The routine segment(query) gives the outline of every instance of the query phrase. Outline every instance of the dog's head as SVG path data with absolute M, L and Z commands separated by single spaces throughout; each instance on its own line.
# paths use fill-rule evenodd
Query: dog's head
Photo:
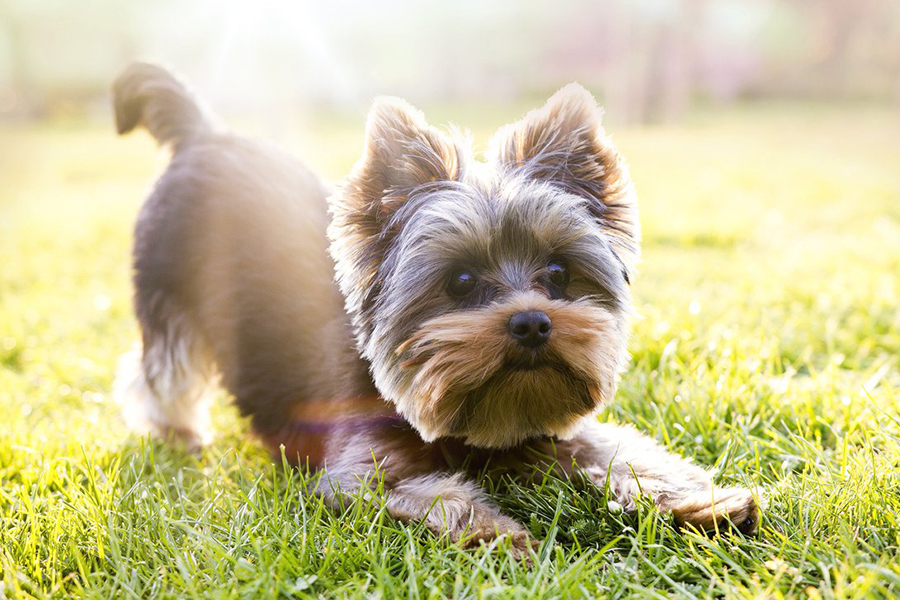
M 444 133 L 426 123 L 422 113 L 399 99 L 377 101 L 368 118 L 365 152 L 332 202 L 331 249 L 337 264 L 337 274 L 362 355 L 369 360 L 377 388 L 428 441 L 451 435 L 479 447 L 506 447 L 539 435 L 567 436 L 614 395 L 619 373 L 626 360 L 627 319 L 630 306 L 629 281 L 639 254 L 639 229 L 635 194 L 623 160 L 601 126 L 599 109 L 588 91 L 573 83 L 555 94 L 546 105 L 494 134 L 487 163 L 474 161 L 470 142 L 457 133 Z

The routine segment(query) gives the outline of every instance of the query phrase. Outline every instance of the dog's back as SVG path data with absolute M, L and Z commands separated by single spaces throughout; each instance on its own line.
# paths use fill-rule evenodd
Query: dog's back
M 141 126 L 173 151 L 171 162 L 142 208 L 135 230 L 134 263 L 135 305 L 144 340 L 139 368 L 124 391 L 134 416 L 159 431 L 202 443 L 207 436 L 207 383 L 216 371 L 244 414 L 253 416 L 253 428 L 265 438 L 276 434 L 297 404 L 365 394 L 370 386 L 367 370 L 355 351 L 341 296 L 333 281 L 333 264 L 327 252 L 325 188 L 309 170 L 275 147 L 218 130 L 180 82 L 162 68 L 146 64 L 134 64 L 114 84 L 114 103 L 119 134 Z

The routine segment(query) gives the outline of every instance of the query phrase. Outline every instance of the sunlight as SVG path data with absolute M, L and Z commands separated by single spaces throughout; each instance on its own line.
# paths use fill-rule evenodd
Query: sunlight
M 349 71 L 336 55 L 310 2 L 288 2 L 280 0 L 265 0 L 249 3 L 238 0 L 228 0 L 223 3 L 210 1 L 224 13 L 224 23 L 214 42 L 207 72 L 208 84 L 214 96 L 225 101 L 244 98 L 248 88 L 265 91 L 269 87 L 275 92 L 298 88 L 302 91 L 311 84 L 324 92 L 329 101 L 345 104 L 355 99 L 357 91 Z M 282 78 L 275 84 L 260 71 L 259 65 L 280 72 Z M 240 70 L 247 78 L 243 81 L 235 81 L 233 68 L 236 64 L 248 66 Z

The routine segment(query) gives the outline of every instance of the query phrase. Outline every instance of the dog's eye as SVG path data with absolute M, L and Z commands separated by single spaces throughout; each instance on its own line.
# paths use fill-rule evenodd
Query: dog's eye
M 569 273 L 565 264 L 559 261 L 553 261 L 548 264 L 547 270 L 548 271 L 550 282 L 554 285 L 560 288 L 564 288 L 569 282 Z
M 456 297 L 462 297 L 467 295 L 474 290 L 477 281 L 475 275 L 470 271 L 463 269 L 457 269 L 451 273 L 447 288 L 449 294 Z

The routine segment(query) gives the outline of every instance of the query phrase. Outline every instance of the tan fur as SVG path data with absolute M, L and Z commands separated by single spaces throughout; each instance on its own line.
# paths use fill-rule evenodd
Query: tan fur
M 586 303 L 554 301 L 532 292 L 514 296 L 507 302 L 492 305 L 484 309 L 453 313 L 430 320 L 397 349 L 397 354 L 407 357 L 402 366 L 419 368 L 411 386 L 415 391 L 408 403 L 398 403 L 398 410 L 417 427 L 424 439 L 429 441 L 445 435 L 457 435 L 473 446 L 499 448 L 512 446 L 540 434 L 566 437 L 579 420 L 611 399 L 624 358 L 620 343 L 622 335 L 608 311 Z M 532 359 L 520 351 L 508 335 L 507 324 L 513 313 L 535 309 L 546 311 L 553 323 L 553 334 L 540 367 L 519 371 L 502 368 L 512 357 L 527 363 Z M 475 389 L 483 389 L 483 395 L 474 407 L 465 401 Z

